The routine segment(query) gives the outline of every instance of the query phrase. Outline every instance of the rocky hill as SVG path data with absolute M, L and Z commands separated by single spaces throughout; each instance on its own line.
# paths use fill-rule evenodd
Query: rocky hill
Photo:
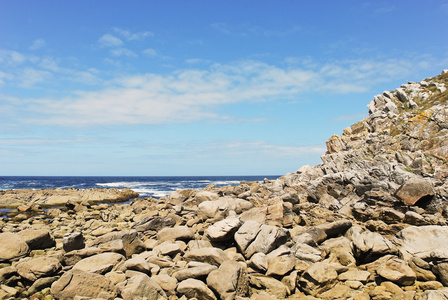
M 59 299 L 287 299 L 422 299 L 448 299 L 448 239 L 447 212 L 448 90 L 448 70 L 440 75 L 417 83 L 412 82 L 378 96 L 368 105 L 369 116 L 327 140 L 327 151 L 319 165 L 303 167 L 276 180 L 260 182 L 243 182 L 239 185 L 218 188 L 210 186 L 203 190 L 181 190 L 159 199 L 136 199 L 129 205 L 117 205 L 77 203 L 47 210 L 31 205 L 26 212 L 13 211 L 0 221 L 0 298 Z

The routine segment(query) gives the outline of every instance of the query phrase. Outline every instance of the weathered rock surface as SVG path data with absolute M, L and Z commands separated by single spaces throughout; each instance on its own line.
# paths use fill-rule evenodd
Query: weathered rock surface
M 29 248 L 25 241 L 18 235 L 13 233 L 8 232 L 0 233 L 0 262 L 6 261 L 15 260 L 24 256 L 28 254 Z
M 101 275 L 75 269 L 67 272 L 58 280 L 51 285 L 51 293 L 58 299 L 73 299 L 77 296 L 82 296 L 86 297 L 110 299 L 117 295 L 117 289 L 110 280 Z

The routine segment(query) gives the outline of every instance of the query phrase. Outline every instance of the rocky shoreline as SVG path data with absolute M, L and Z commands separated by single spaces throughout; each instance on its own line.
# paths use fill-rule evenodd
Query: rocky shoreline
M 57 299 L 283 299 L 415 299 L 425 300 L 448 299 L 448 182 L 448 71 L 440 75 L 417 83 L 411 82 L 377 96 L 368 106 L 369 116 L 327 140 L 327 152 L 318 166 L 307 166 L 277 179 L 261 182 L 244 182 L 236 186 L 217 187 L 209 186 L 203 190 L 181 190 L 159 199 L 135 199 L 129 204 L 94 204 L 87 201 L 67 201 L 62 207 L 43 210 L 41 205 L 22 207 L 23 211 L 34 211 L 30 216 L 18 211 L 0 220 L 0 299 Z
M 69 188 L 65 189 L 56 188 L 52 189 L 32 189 L 12 190 L 12 189 L 0 191 L 0 208 L 21 208 L 21 210 L 28 210 L 32 207 L 49 207 L 65 205 L 70 202 L 74 204 L 79 203 L 89 204 L 109 202 L 124 202 L 130 199 L 138 197 L 138 193 L 128 189 L 119 190 L 114 188 L 112 189 L 105 189 L 95 188 L 83 189 Z

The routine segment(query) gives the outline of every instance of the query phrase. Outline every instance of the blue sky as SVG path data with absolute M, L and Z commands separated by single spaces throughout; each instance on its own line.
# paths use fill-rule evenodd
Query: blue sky
M 344 128 L 367 116 L 367 105 L 375 95 L 398 87 L 409 80 L 418 81 L 438 74 L 448 66 L 448 1 L 301 1 L 193 0 L 189 1 L 43 0 L 1 0 L 0 9 L 0 175 L 281 175 L 296 170 L 303 165 L 320 163 L 320 156 L 326 152 L 325 141 L 334 134 L 340 134 Z

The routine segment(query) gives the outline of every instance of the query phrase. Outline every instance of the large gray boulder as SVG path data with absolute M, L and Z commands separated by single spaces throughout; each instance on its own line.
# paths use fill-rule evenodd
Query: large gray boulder
M 29 251 L 29 247 L 25 241 L 18 235 L 13 233 L 7 232 L 3 232 L 5 233 L 0 233 L 0 262 L 16 260 L 27 255 Z
M 110 299 L 117 296 L 117 290 L 110 280 L 103 276 L 98 274 L 92 273 L 77 269 L 73 269 L 63 274 L 60 279 L 54 282 L 51 286 L 51 294 L 57 299 L 73 299 L 77 296 L 82 296 L 86 297 Z

